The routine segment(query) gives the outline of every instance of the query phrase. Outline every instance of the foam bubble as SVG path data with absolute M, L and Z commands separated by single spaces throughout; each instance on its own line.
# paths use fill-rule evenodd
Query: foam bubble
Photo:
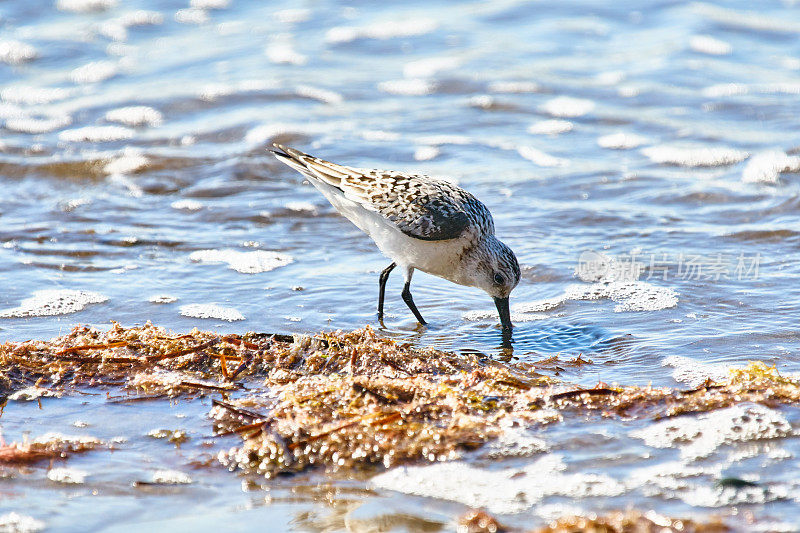
M 597 143 L 600 147 L 604 148 L 620 150 L 636 148 L 648 142 L 648 139 L 639 135 L 620 132 L 619 133 L 602 136 L 597 139 Z
M 437 157 L 440 153 L 440 149 L 434 146 L 419 146 L 415 151 L 413 156 L 415 160 L 420 161 L 424 161 L 431 160 Z
M 537 149 L 529 146 L 522 146 L 517 149 L 517 152 L 524 158 L 541 167 L 561 167 L 569 165 L 569 161 L 565 159 L 555 157 Z
M 659 448 L 679 448 L 681 457 L 687 460 L 695 460 L 707 457 L 716 451 L 719 447 L 736 442 L 747 442 L 764 439 L 769 439 L 790 436 L 793 432 L 792 427 L 780 412 L 757 404 L 741 404 L 728 408 L 699 415 L 695 417 L 685 416 L 658 422 L 642 429 L 631 432 L 632 437 L 641 439 L 649 446 Z
M 13 85 L 3 88 L 0 92 L 0 98 L 7 102 L 31 105 L 38 104 L 44 104 L 66 99 L 72 95 L 73 91 L 65 88 L 50 88 Z
M 293 24 L 307 21 L 311 16 L 311 10 L 303 8 L 291 8 L 289 9 L 285 9 L 275 12 L 273 16 L 279 22 L 285 24 Z
M 729 367 L 727 365 L 716 363 L 709 363 L 682 356 L 669 356 L 662 362 L 662 366 L 672 367 L 675 369 L 671 375 L 676 381 L 686 383 L 691 387 L 699 387 L 710 378 L 712 381 L 721 382 L 726 380 L 729 375 Z
M 394 21 L 379 22 L 364 26 L 339 26 L 331 28 L 326 34 L 325 38 L 328 43 L 335 44 L 351 42 L 360 39 L 374 39 L 383 40 L 400 37 L 407 37 L 423 35 L 435 31 L 439 25 L 435 20 L 427 18 L 419 18 Z
M 19 41 L 10 40 L 0 41 L 0 62 L 12 65 L 16 65 L 28 62 L 38 57 L 38 52 L 33 46 Z
M 62 11 L 77 12 L 82 13 L 96 11 L 104 11 L 116 6 L 118 0 L 57 0 L 56 5 L 57 9 Z
M 63 467 L 51 468 L 47 473 L 47 478 L 52 481 L 67 484 L 83 484 L 88 474 L 84 471 L 76 469 Z
M 726 42 L 707 35 L 699 35 L 691 37 L 689 47 L 696 52 L 712 55 L 729 55 L 732 51 L 732 46 Z
M 157 126 L 161 124 L 163 120 L 163 115 L 157 110 L 148 106 L 129 106 L 111 110 L 106 113 L 105 118 L 107 121 L 120 123 L 131 126 L 137 126 L 146 125 Z
M 431 77 L 441 71 L 454 69 L 461 65 L 462 60 L 455 57 L 434 57 L 416 60 L 406 63 L 403 69 L 404 76 L 408 78 L 424 78 Z
M 224 249 L 220 250 L 212 249 L 192 252 L 189 257 L 193 261 L 205 263 L 227 263 L 230 268 L 238 272 L 250 274 L 265 272 L 287 265 L 293 262 L 293 257 L 278 252 L 261 250 L 245 252 L 241 252 L 233 249 Z
M 66 142 L 109 142 L 129 139 L 133 137 L 135 133 L 133 129 L 117 126 L 88 126 L 84 127 L 61 131 L 59 134 L 59 139 Z
M 267 46 L 265 53 L 270 62 L 277 64 L 282 64 L 305 65 L 308 57 L 300 53 L 295 50 L 290 42 L 274 42 Z
M 528 132 L 533 134 L 550 135 L 556 135 L 568 132 L 572 130 L 574 126 L 573 123 L 563 120 L 553 119 L 549 120 L 539 121 L 532 124 L 527 128 Z
M 591 300 L 608 298 L 617 303 L 613 312 L 646 311 L 652 311 L 670 308 L 677 306 L 678 300 L 678 293 L 672 288 L 656 286 L 642 281 L 615 281 L 588 285 L 576 284 L 569 285 L 565 291 L 565 299 L 584 300 Z
M 769 183 L 773 184 L 778 182 L 781 173 L 790 172 L 800 172 L 800 157 L 796 156 L 789 156 L 785 152 L 778 150 L 772 150 L 755 154 L 747 163 L 743 171 L 742 180 L 748 183 Z
M 335 104 L 339 104 L 343 102 L 343 97 L 338 93 L 328 90 L 307 85 L 301 85 L 296 88 L 296 93 L 300 96 L 317 100 L 324 103 Z
M 594 109 L 595 103 L 590 100 L 562 96 L 550 100 L 541 106 L 541 110 L 555 117 L 568 118 L 580 117 L 589 113 Z
M 0 318 L 9 318 L 39 316 L 50 316 L 67 314 L 82 311 L 88 304 L 105 303 L 109 298 L 97 292 L 67 289 L 49 289 L 34 292 L 32 296 L 22 301 L 19 307 L 4 310 L 0 312 Z
M 748 157 L 748 152 L 725 147 L 681 146 L 660 145 L 642 149 L 641 152 L 652 161 L 656 163 L 692 167 L 711 167 L 731 165 L 742 161 Z
M 116 62 L 110 61 L 94 61 L 73 70 L 70 75 L 70 79 L 75 83 L 85 84 L 101 82 L 115 76 L 118 72 L 118 66 Z
M 217 319 L 231 322 L 245 320 L 245 316 L 240 312 L 233 308 L 221 306 L 213 304 L 189 304 L 180 307 L 180 313 L 182 316 L 205 319 Z
M 153 483 L 162 484 L 191 484 L 193 481 L 189 475 L 183 472 L 172 470 L 159 470 L 153 473 L 152 480 Z
M 137 150 L 126 148 L 120 156 L 107 162 L 103 169 L 106 174 L 113 175 L 128 174 L 133 173 L 146 167 L 150 163 L 149 159 Z
M 391 94 L 413 96 L 425 95 L 433 93 L 437 86 L 435 82 L 423 79 L 400 79 L 381 82 L 378 85 L 379 90 Z
M 196 200 L 188 199 L 183 199 L 174 201 L 170 204 L 172 208 L 180 210 L 196 211 L 202 209 L 203 205 L 202 203 Z
M 35 134 L 41 134 L 57 130 L 69 125 L 72 121 L 71 117 L 67 115 L 43 118 L 37 118 L 25 116 L 15 117 L 6 120 L 5 127 L 10 130 L 22 133 Z
M 35 533 L 44 530 L 45 526 L 45 523 L 30 516 L 21 514 L 14 512 L 11 512 L 0 515 L 0 530 L 16 533 Z
M 703 89 L 703 95 L 707 97 L 713 98 L 725 96 L 731 96 L 748 94 L 749 89 L 746 85 L 739 83 L 726 83 L 724 84 L 719 84 L 707 87 Z
M 488 91 L 496 93 L 532 93 L 537 92 L 541 89 L 538 83 L 526 81 L 496 81 L 490 83 L 488 86 Z
M 473 507 L 484 507 L 492 512 L 504 514 L 520 513 L 545 498 L 551 496 L 562 496 L 573 498 L 621 495 L 625 489 L 623 484 L 605 475 L 581 473 L 563 473 L 566 468 L 560 456 L 554 454 L 545 456 L 522 468 L 494 469 L 490 470 L 478 468 L 462 462 L 447 462 L 424 466 L 399 467 L 375 476 L 371 481 L 377 487 L 420 496 L 439 498 L 458 502 Z
M 204 24 L 210 21 L 210 17 L 206 11 L 202 9 L 193 8 L 179 9 L 175 14 L 175 21 L 184 24 L 198 24 L 196 25 Z

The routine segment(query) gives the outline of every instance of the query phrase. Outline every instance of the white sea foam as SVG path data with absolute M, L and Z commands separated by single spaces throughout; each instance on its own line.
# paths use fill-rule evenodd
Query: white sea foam
M 109 142 L 130 139 L 135 135 L 134 129 L 118 126 L 86 126 L 79 128 L 65 130 L 59 133 L 59 139 L 66 142 Z
M 692 167 L 711 167 L 731 165 L 742 161 L 750 155 L 744 151 L 726 147 L 718 147 L 671 145 L 659 145 L 641 149 L 641 152 L 652 161 L 656 163 Z
M 0 92 L 0 99 L 7 102 L 31 105 L 40 104 L 44 104 L 66 99 L 72 95 L 75 90 L 64 88 L 36 87 L 29 86 L 13 85 L 3 88 Z
M 789 156 L 785 152 L 778 150 L 771 150 L 758 153 L 752 156 L 748 161 L 743 171 L 742 180 L 748 183 L 777 183 L 781 173 L 794 172 L 800 172 L 800 157 L 796 156 Z
M 632 437 L 642 439 L 648 446 L 660 448 L 679 448 L 681 456 L 684 460 L 695 460 L 707 457 L 724 445 L 736 442 L 745 442 L 790 436 L 793 432 L 793 428 L 780 412 L 757 404 L 740 404 L 732 407 L 694 416 L 685 416 L 666 420 L 652 424 L 642 429 L 631 432 Z
M 574 126 L 571 122 L 564 120 L 552 119 L 550 120 L 545 120 L 536 122 L 530 125 L 527 129 L 528 133 L 543 135 L 556 135 L 568 132 L 572 130 Z
M 210 17 L 205 9 L 192 8 L 188 8 L 186 9 L 180 9 L 174 14 L 175 21 L 184 24 L 198 24 L 196 25 L 204 24 L 210 21 Z
M 415 149 L 414 155 L 414 159 L 418 161 L 424 161 L 431 160 L 437 157 L 440 153 L 440 149 L 434 146 L 421 146 Z
M 708 379 L 717 382 L 722 382 L 728 378 L 730 370 L 730 366 L 720 363 L 709 363 L 686 357 L 673 355 L 664 359 L 662 366 L 675 368 L 671 376 L 677 381 L 686 383 L 691 387 L 699 387 Z
M 344 98 L 340 94 L 333 91 L 312 86 L 306 85 L 300 85 L 296 87 L 295 92 L 300 96 L 317 100 L 324 103 L 333 104 L 339 104 L 343 102 Z
M 190 7 L 197 9 L 223 9 L 228 7 L 230 3 L 230 0 L 190 0 Z
M 7 119 L 5 126 L 9 130 L 22 133 L 35 134 L 39 134 L 51 132 L 62 128 L 71 124 L 72 120 L 70 116 L 66 115 L 42 118 L 37 118 L 26 116 L 15 117 Z
M 70 75 L 70 79 L 75 83 L 84 84 L 95 83 L 103 81 L 113 77 L 118 73 L 118 64 L 113 61 L 101 60 L 103 61 L 94 61 L 73 70 Z
M 183 199 L 174 201 L 170 204 L 172 208 L 180 210 L 195 211 L 199 210 L 203 208 L 203 204 L 197 200 L 189 199 Z
M 78 12 L 82 13 L 96 11 L 105 11 L 117 5 L 117 0 L 57 0 L 56 5 L 57 9 L 63 11 Z
M 521 146 L 516 151 L 524 158 L 541 167 L 561 167 L 569 165 L 569 161 L 565 159 L 552 156 L 538 149 L 528 146 Z
M 411 79 L 403 79 L 386 81 L 378 83 L 379 90 L 391 94 L 413 96 L 427 95 L 435 91 L 437 83 L 430 80 L 413 78 Z
M 80 311 L 90 304 L 103 303 L 108 301 L 108 297 L 96 292 L 67 289 L 48 289 L 34 292 L 32 296 L 22 301 L 19 307 L 4 310 L 0 312 L 0 318 L 8 318 L 38 316 L 50 316 L 67 314 Z
M 270 62 L 277 64 L 284 64 L 303 65 L 307 63 L 307 56 L 296 51 L 291 42 L 285 41 L 277 41 L 268 45 L 265 51 L 265 53 Z
M 159 470 L 153 473 L 152 480 L 153 483 L 162 484 L 191 484 L 193 481 L 189 475 L 183 472 L 172 470 Z
M 144 168 L 150 163 L 149 159 L 136 149 L 126 148 L 121 155 L 111 160 L 104 165 L 103 169 L 105 173 L 110 175 L 131 174 Z
M 157 126 L 161 124 L 163 120 L 163 116 L 161 112 L 149 106 L 129 106 L 118 108 L 108 111 L 105 116 L 106 121 L 116 122 L 130 126 L 140 126 L 144 125 Z
M 274 13 L 274 18 L 279 22 L 283 24 L 293 24 L 308 21 L 311 16 L 311 10 L 304 8 L 291 8 L 280 10 Z
M 245 320 L 245 316 L 241 312 L 234 308 L 210 304 L 188 304 L 180 307 L 180 315 L 188 317 L 206 319 L 217 319 L 231 322 Z
M 293 257 L 278 252 L 261 250 L 243 252 L 231 249 L 222 249 L 220 250 L 201 250 L 193 252 L 189 256 L 192 261 L 207 263 L 227 263 L 230 268 L 238 272 L 250 274 L 265 272 L 287 265 L 293 262 Z
M 27 515 L 20 514 L 16 512 L 11 512 L 0 515 L 0 531 L 12 533 L 35 533 L 44 530 L 45 526 L 44 522 Z
M 403 69 L 403 73 L 406 78 L 424 78 L 431 77 L 442 71 L 455 69 L 461 65 L 462 59 L 455 57 L 431 57 L 413 61 L 406 63 Z
M 548 496 L 561 496 L 576 498 L 615 496 L 623 493 L 625 489 L 623 484 L 605 475 L 585 473 L 564 473 L 566 466 L 559 455 L 551 454 L 543 457 L 521 468 L 495 469 L 483 469 L 458 461 L 438 463 L 427 466 L 398 467 L 372 478 L 371 483 L 378 487 L 405 493 L 454 501 L 473 507 L 484 507 L 495 513 L 521 513 Z
M 678 300 L 678 294 L 673 288 L 656 286 L 643 281 L 614 281 L 603 283 L 596 283 L 588 285 L 580 284 L 573 284 L 568 286 L 565 291 L 565 298 L 576 300 L 591 300 L 608 298 L 617 303 L 614 309 L 615 312 L 646 311 L 652 311 L 670 308 L 677 306 Z
M 72 468 L 60 467 L 52 468 L 47 472 L 47 478 L 52 481 L 65 484 L 83 484 L 88 474 L 84 471 Z
M 564 118 L 571 118 L 583 116 L 591 112 L 595 108 L 595 103 L 591 100 L 562 96 L 550 100 L 541 106 L 542 111 L 555 117 Z
M 488 84 L 488 91 L 496 93 L 532 93 L 540 91 L 540 87 L 538 83 L 527 81 L 495 81 Z
M 636 148 L 648 142 L 647 138 L 639 135 L 621 132 L 598 137 L 597 144 L 603 148 L 620 150 Z
M 697 52 L 712 55 L 729 55 L 732 51 L 732 46 L 728 43 L 707 35 L 696 35 L 691 38 L 689 44 L 691 49 Z
M 262 144 L 278 135 L 291 134 L 309 135 L 323 133 L 328 133 L 330 130 L 326 125 L 318 122 L 315 123 L 307 122 L 305 123 L 277 123 L 263 124 L 255 127 L 248 131 L 245 137 L 245 142 L 249 145 L 258 145 Z
M 351 42 L 358 39 L 375 39 L 384 40 L 393 38 L 417 36 L 433 32 L 438 28 L 439 24 L 435 20 L 427 18 L 412 19 L 378 22 L 363 26 L 339 26 L 331 28 L 326 34 L 325 38 L 327 42 L 334 44 Z
M 14 40 L 0 41 L 0 62 L 12 65 L 16 65 L 28 62 L 38 57 L 38 52 L 34 47 L 26 43 Z
M 698 2 L 691 5 L 693 10 L 701 16 L 734 28 L 744 28 L 759 31 L 781 33 L 800 33 L 800 25 L 789 18 L 772 16 L 753 11 L 744 11 L 731 9 Z

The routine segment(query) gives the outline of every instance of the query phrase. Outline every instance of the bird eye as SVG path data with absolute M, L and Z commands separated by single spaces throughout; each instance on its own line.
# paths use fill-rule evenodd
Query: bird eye
M 501 274 L 497 273 L 494 276 L 494 280 L 495 284 L 499 285 L 503 285 L 505 281 L 504 277 Z

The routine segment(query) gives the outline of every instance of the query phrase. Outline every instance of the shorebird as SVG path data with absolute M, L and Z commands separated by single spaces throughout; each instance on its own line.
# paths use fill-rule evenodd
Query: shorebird
M 279 160 L 303 174 L 330 202 L 339 212 L 372 238 L 382 253 L 394 261 L 379 275 L 378 319 L 382 324 L 385 290 L 389 275 L 397 265 L 404 271 L 405 281 L 402 298 L 421 325 L 427 324 L 414 303 L 410 290 L 412 275 L 415 269 L 443 278 L 458 284 L 482 289 L 494 299 L 504 332 L 510 332 L 512 327 L 509 308 L 509 295 L 521 279 L 519 264 L 512 250 L 495 237 L 493 217 L 487 207 L 470 193 L 448 182 L 422 175 L 372 169 L 362 169 L 336 164 L 275 143 L 271 151 Z

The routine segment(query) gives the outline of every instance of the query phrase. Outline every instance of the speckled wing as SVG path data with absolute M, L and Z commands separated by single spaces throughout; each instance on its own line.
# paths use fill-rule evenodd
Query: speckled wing
M 494 233 L 494 224 L 489 210 L 474 196 L 453 184 L 421 175 L 414 175 L 391 171 L 357 169 L 329 162 L 281 145 L 276 145 L 275 155 L 285 163 L 311 178 L 320 180 L 339 189 L 345 197 L 371 210 L 379 213 L 392 222 L 406 235 L 423 240 L 435 241 L 459 238 L 467 230 L 473 231 L 477 236 Z

